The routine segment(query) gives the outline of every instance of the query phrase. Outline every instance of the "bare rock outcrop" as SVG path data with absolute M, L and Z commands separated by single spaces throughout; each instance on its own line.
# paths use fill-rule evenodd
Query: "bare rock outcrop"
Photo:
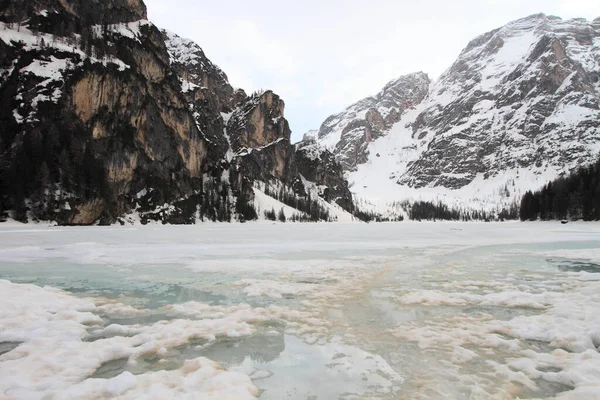
M 403 76 L 387 84 L 377 95 L 366 98 L 352 105 L 342 112 L 326 119 L 319 130 L 317 139 L 320 144 L 334 153 L 345 170 L 352 171 L 357 169 L 358 165 L 366 163 L 369 157 L 369 143 L 385 134 L 394 124 L 398 122 L 404 113 L 422 102 L 426 96 L 431 82 L 426 74 L 420 72 Z
M 481 36 L 470 43 L 450 69 L 435 83 L 422 111 L 412 124 L 413 137 L 423 151 L 402 175 L 398 182 L 418 188 L 428 186 L 440 186 L 457 189 L 469 184 L 480 174 L 486 179 L 510 170 L 527 169 L 542 174 L 544 170 L 568 170 L 596 159 L 598 142 L 600 138 L 600 53 L 596 44 L 600 38 L 598 26 L 583 19 L 569 20 L 538 14 L 514 22 Z
M 239 180 L 241 176 L 248 177 L 257 180 L 267 181 L 275 179 L 292 185 L 297 177 L 297 170 L 295 162 L 295 152 L 290 140 L 291 132 L 288 122 L 284 117 L 285 103 L 272 90 L 250 96 L 241 108 L 236 109 L 229 121 L 227 131 L 230 137 L 232 149 L 234 153 L 235 170 Z

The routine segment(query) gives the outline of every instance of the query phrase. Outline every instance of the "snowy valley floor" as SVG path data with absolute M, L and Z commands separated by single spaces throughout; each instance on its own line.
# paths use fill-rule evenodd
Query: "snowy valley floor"
M 134 399 L 138 398 L 217 399 L 345 399 L 368 398 L 399 399 L 496 399 L 529 398 L 599 399 L 600 388 L 600 224 L 518 223 L 406 223 L 392 224 L 233 224 L 168 227 L 49 228 L 36 225 L 0 226 L 0 399 Z

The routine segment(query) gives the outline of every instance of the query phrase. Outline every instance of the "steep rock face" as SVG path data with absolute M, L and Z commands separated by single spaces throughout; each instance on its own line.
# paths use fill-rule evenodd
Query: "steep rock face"
M 162 34 L 170 57 L 171 66 L 180 81 L 181 90 L 189 106 L 198 128 L 203 134 L 208 151 L 208 156 L 211 163 L 216 163 L 225 158 L 229 145 L 223 133 L 226 127 L 222 114 L 233 112 L 231 108 L 235 105 L 234 92 L 224 72 L 210 61 L 199 46 L 191 41 L 180 37 L 174 33 L 162 30 Z
M 534 15 L 483 35 L 470 43 L 454 64 L 434 85 L 429 98 L 413 124 L 413 137 L 423 151 L 416 161 L 410 165 L 398 182 L 415 187 L 440 186 L 456 189 L 470 184 L 479 173 L 491 178 L 505 170 L 525 168 L 542 172 L 546 169 L 572 168 L 583 163 L 593 161 L 599 151 L 600 127 L 600 32 L 598 24 L 579 19 L 567 21 L 543 15 Z
M 288 123 L 283 116 L 285 108 L 285 103 L 275 94 L 271 91 L 266 91 L 265 93 L 253 96 L 241 107 L 235 112 L 230 120 L 229 128 L 228 130 L 232 138 L 232 146 L 235 152 L 243 148 L 257 148 L 266 146 L 277 140 L 282 139 L 289 142 L 291 131 Z
M 255 180 L 275 180 L 291 187 L 300 182 L 282 100 L 272 92 L 249 97 L 241 90 L 234 91 L 223 72 L 208 59 L 200 47 L 171 33 L 159 30 L 145 19 L 145 6 L 141 1 L 127 0 L 102 2 L 79 0 L 35 0 L 17 13 L 14 0 L 0 3 L 0 62 L 0 122 L 4 128 L 0 135 L 0 221 L 8 215 L 20 220 L 41 219 L 67 224 L 111 223 L 130 213 L 143 222 L 157 220 L 167 223 L 190 223 L 200 219 L 231 221 L 239 199 L 251 200 Z M 302 186 L 296 190 L 302 196 Z
M 334 154 L 315 143 L 314 141 L 308 140 L 296 144 L 296 159 L 299 173 L 306 179 L 316 184 L 321 190 L 320 196 L 329 202 L 334 202 L 344 209 L 349 210 L 353 210 L 352 196 L 345 178 L 342 166 L 337 161 Z
M 254 187 L 256 182 L 279 185 L 283 185 L 300 197 L 309 195 L 299 173 L 299 164 L 296 150 L 290 141 L 291 131 L 284 115 L 285 107 L 284 101 L 272 91 L 258 92 L 249 96 L 241 89 L 233 90 L 224 72 L 210 61 L 199 46 L 170 32 L 162 31 L 171 57 L 171 64 L 176 70 L 181 82 L 182 90 L 206 139 L 209 152 L 209 159 L 221 160 L 220 165 L 228 177 L 228 181 L 234 194 L 246 201 L 254 200 Z M 352 210 L 352 199 L 347 188 L 347 184 L 342 178 L 342 182 L 335 182 L 335 187 L 346 187 L 346 201 L 340 201 L 346 210 Z M 325 175 L 330 171 L 337 176 L 340 165 L 336 164 L 328 167 L 321 175 L 322 181 L 330 181 Z M 319 194 L 329 202 L 331 197 L 325 190 L 325 183 L 317 183 L 324 188 Z
M 242 106 L 235 110 L 228 122 L 227 131 L 229 135 L 234 156 L 233 160 L 238 181 L 242 176 L 262 181 L 279 180 L 287 184 L 293 185 L 297 177 L 294 148 L 290 142 L 291 131 L 288 123 L 284 116 L 285 103 L 279 97 L 271 91 L 251 96 Z M 239 180 L 237 186 L 242 187 Z
M 37 196 L 43 198 L 41 217 L 65 223 L 87 224 L 96 221 L 101 214 L 108 222 L 130 207 L 131 195 L 149 186 L 155 187 L 155 195 L 160 201 L 184 196 L 203 171 L 206 154 L 206 144 L 189 111 L 176 77 L 170 71 L 168 54 L 160 33 L 154 26 L 146 21 L 109 25 L 102 29 L 83 27 L 93 35 L 86 39 L 72 34 L 63 37 L 50 33 L 59 30 L 54 21 L 68 20 L 68 15 L 45 11 L 36 15 L 31 26 L 21 26 L 15 31 L 8 28 L 3 31 L 3 43 L 11 48 L 12 66 L 3 71 L 0 91 L 4 100 L 1 119 L 11 128 L 2 136 L 1 148 L 9 167 L 3 171 L 5 190 L 14 195 L 9 207 L 20 208 L 24 197 Z M 61 200 L 73 203 L 67 210 L 60 210 L 47 192 L 56 181 L 60 183 Z M 98 212 L 85 212 L 90 218 L 83 218 L 77 210 L 91 201 Z M 19 182 L 23 179 L 33 181 L 24 187 Z M 23 171 L 18 160 L 26 163 L 28 167 Z M 34 35 L 31 29 L 45 28 Z
M 372 141 L 381 136 L 392 126 L 397 123 L 405 112 L 418 104 L 424 99 L 428 92 L 430 81 L 426 74 L 421 72 L 403 76 L 387 84 L 379 94 L 366 98 L 352 105 L 341 113 L 329 117 L 322 125 L 318 133 L 318 142 L 333 152 L 346 170 L 355 170 L 358 165 L 366 162 L 369 156 L 368 146 Z
M 184 93 L 190 93 L 208 103 L 216 110 L 220 112 L 227 112 L 231 111 L 233 100 L 234 91 L 229 83 L 227 75 L 217 66 L 208 59 L 200 46 L 190 40 L 182 38 L 171 32 L 164 30 L 162 32 L 168 50 L 171 57 L 171 63 L 177 74 L 180 77 Z

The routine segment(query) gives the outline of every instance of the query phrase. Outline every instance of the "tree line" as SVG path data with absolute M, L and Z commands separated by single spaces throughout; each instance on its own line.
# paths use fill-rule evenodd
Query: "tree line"
M 298 214 L 289 219 L 295 222 L 302 222 L 309 221 L 313 222 L 324 221 L 334 221 L 328 210 L 319 203 L 318 200 L 311 197 L 310 193 L 305 196 L 300 196 L 283 184 L 278 187 L 280 188 L 275 188 L 267 184 L 264 189 L 265 194 L 279 201 L 284 204 L 296 209 L 305 214 L 305 216 Z M 274 220 L 274 209 L 273 212 L 269 212 L 266 218 Z
M 421 221 L 422 220 L 430 220 L 435 221 L 439 220 L 450 221 L 483 221 L 487 222 L 496 221 L 513 220 L 518 218 L 518 208 L 516 204 L 505 207 L 499 212 L 494 211 L 470 209 L 465 209 L 450 207 L 440 202 L 436 203 L 425 201 L 418 201 L 407 205 L 408 213 L 411 220 Z
M 591 165 L 582 167 L 571 173 L 546 184 L 542 189 L 534 192 L 530 191 L 526 192 L 522 198 L 519 211 L 519 216 L 522 221 L 529 220 L 573 220 L 596 221 L 600 220 L 600 159 Z

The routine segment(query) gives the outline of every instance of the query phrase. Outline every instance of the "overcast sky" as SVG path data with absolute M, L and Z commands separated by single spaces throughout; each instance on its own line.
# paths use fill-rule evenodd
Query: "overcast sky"
M 540 12 L 565 18 L 583 17 L 592 20 L 600 15 L 600 3 L 596 0 L 410 0 L 298 0 L 294 1 L 238 0 L 208 1 L 186 0 L 146 0 L 150 20 L 160 27 L 168 29 L 197 42 L 211 60 L 225 71 L 234 87 L 241 87 L 249 93 L 257 89 L 271 89 L 285 100 L 287 117 L 293 132 L 293 139 L 298 140 L 308 129 L 317 129 L 326 117 L 365 97 L 377 93 L 388 81 L 407 73 L 424 70 L 433 80 L 447 69 L 470 40 L 483 33 L 501 26 L 513 20 Z

